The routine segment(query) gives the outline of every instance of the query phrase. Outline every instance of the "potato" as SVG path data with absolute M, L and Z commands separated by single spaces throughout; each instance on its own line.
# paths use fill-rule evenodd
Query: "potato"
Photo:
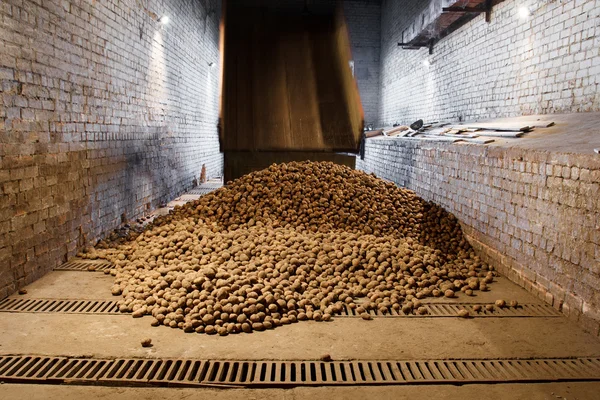
M 257 322 L 252 324 L 252 329 L 254 330 L 261 331 L 265 329 L 263 323 Z
M 120 286 L 118 285 L 113 285 L 112 289 L 111 290 L 112 295 L 113 295 L 117 296 L 122 294 L 122 290 Z
M 435 204 L 419 198 L 415 193 L 361 172 L 330 163 L 295 162 L 277 165 L 246 175 L 222 188 L 185 205 L 176 207 L 167 215 L 154 218 L 140 232 L 130 231 L 125 237 L 118 231 L 81 254 L 84 258 L 109 260 L 114 266 L 108 271 L 115 279 L 110 292 L 123 297 L 118 303 L 119 311 L 137 316 L 152 315 L 151 326 L 163 325 L 191 332 L 225 335 L 241 332 L 259 331 L 306 320 L 329 321 L 337 314 L 350 313 L 371 320 L 370 312 L 426 315 L 427 309 L 420 300 L 430 297 L 473 295 L 476 290 L 487 290 L 495 275 L 494 269 L 482 263 L 463 236 L 458 220 Z
M 206 325 L 205 328 L 205 333 L 210 334 L 215 334 L 217 333 L 217 329 L 212 325 Z
M 503 300 L 500 299 L 495 301 L 495 305 L 500 308 L 504 308 L 506 306 L 506 302 L 507 301 Z
M 142 348 L 143 347 L 151 347 L 152 345 L 152 340 L 150 338 L 146 338 L 141 341 Z
M 462 318 L 468 318 L 470 316 L 469 312 L 465 309 L 460 309 L 457 315 Z
M 511 300 L 509 304 L 511 306 L 509 307 L 515 308 L 519 307 L 519 305 L 518 301 L 514 300 Z

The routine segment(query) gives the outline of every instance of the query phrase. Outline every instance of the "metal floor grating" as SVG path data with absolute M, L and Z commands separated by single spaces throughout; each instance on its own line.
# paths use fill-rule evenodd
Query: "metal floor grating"
M 423 303 L 423 307 L 427 309 L 427 315 L 406 315 L 401 311 L 392 310 L 388 313 L 383 313 L 378 310 L 369 310 L 369 315 L 386 318 L 401 317 L 456 317 L 461 309 L 469 311 L 470 317 L 556 317 L 564 316 L 560 312 L 549 305 L 545 304 L 523 304 L 516 307 L 506 307 L 502 308 L 496 307 L 491 311 L 486 310 L 485 306 L 492 303 Z M 345 307 L 339 317 L 357 317 L 359 316 L 353 308 Z M 473 306 L 480 305 L 482 309 L 479 311 L 474 311 Z
M 0 381 L 8 382 L 63 383 L 92 383 L 102 385 L 130 385 L 247 387 L 258 387 L 262 386 L 279 387 L 337 385 L 359 385 L 442 384 L 492 383 L 600 380 L 600 358 L 546 359 L 451 360 L 395 361 L 253 361 L 162 359 L 99 359 L 32 356 L 0 356 Z
M 196 188 L 189 191 L 184 194 L 186 195 L 204 195 L 214 191 L 224 186 L 222 182 L 214 182 L 212 183 L 205 183 Z
M 183 202 L 195 201 L 196 200 L 200 197 L 202 196 L 198 195 L 192 194 L 187 193 L 175 199 L 174 201 Z
M 117 301 L 109 300 L 80 300 L 38 299 L 13 297 L 0 301 L 0 312 L 54 313 L 112 314 L 121 314 L 118 310 Z M 406 315 L 401 312 L 392 311 L 392 313 L 385 314 L 378 311 L 371 311 L 371 315 L 381 318 L 408 318 L 457 317 L 459 309 L 469 309 L 473 318 L 484 317 L 559 317 L 563 315 L 548 305 L 525 304 L 516 308 L 496 308 L 492 311 L 488 311 L 472 312 L 473 304 L 449 304 L 425 304 L 429 314 L 421 315 Z M 346 317 L 361 318 L 353 309 L 346 308 L 342 313 L 333 317 Z
M 185 193 L 185 195 L 205 195 L 214 191 L 218 189 L 219 188 L 196 188 L 198 189 L 193 189 Z
M 110 300 L 70 300 L 48 299 L 12 298 L 8 298 L 0 302 L 0 312 L 16 312 L 39 313 L 58 313 L 81 314 L 120 314 L 116 301 Z
M 112 264 L 105 260 L 93 260 L 73 259 L 73 260 L 66 262 L 53 270 L 60 271 L 104 271 L 112 268 Z

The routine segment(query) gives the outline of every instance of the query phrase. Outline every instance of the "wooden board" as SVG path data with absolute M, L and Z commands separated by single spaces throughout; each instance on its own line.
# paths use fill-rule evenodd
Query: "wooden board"
M 450 127 L 453 129 L 481 129 L 486 130 L 505 131 L 509 132 L 513 131 L 518 132 L 527 132 L 533 129 L 530 125 L 524 125 L 520 123 L 509 123 L 495 122 L 483 123 L 476 122 L 478 123 L 470 123 L 463 125 L 454 125 Z
M 433 136 L 422 135 L 413 137 L 407 136 L 402 139 L 413 140 L 429 141 L 434 142 L 452 142 L 452 143 L 460 141 L 462 139 L 449 137 L 441 136 Z
M 222 64 L 221 103 L 219 126 L 221 151 L 358 151 L 364 123 L 363 113 L 357 86 L 348 63 L 351 58 L 349 39 L 345 21 L 339 7 L 336 12 L 307 16 L 285 13 L 276 1 L 239 1 L 229 0 L 223 5 Z
M 484 138 L 467 138 L 465 139 L 461 139 L 461 141 L 472 143 L 482 144 L 486 144 L 491 143 L 496 141 L 494 139 Z
M 369 131 L 365 132 L 365 136 L 366 138 L 370 138 L 384 135 L 384 131 L 382 129 L 378 129 L 378 130 Z
M 490 130 L 479 130 L 481 131 L 477 131 L 477 134 L 481 136 L 501 137 L 506 138 L 517 138 L 523 136 L 526 132 L 519 131 L 519 132 L 496 131 Z
M 458 135 L 454 136 L 425 135 L 419 135 L 410 139 L 418 139 L 431 141 L 450 142 L 454 143 L 457 142 L 465 142 L 481 144 L 486 144 L 491 143 L 495 141 L 494 139 L 484 138 L 475 138 L 459 137 Z
M 448 133 L 446 133 L 441 136 L 455 137 L 458 138 L 477 138 L 479 135 L 471 133 L 454 134 Z

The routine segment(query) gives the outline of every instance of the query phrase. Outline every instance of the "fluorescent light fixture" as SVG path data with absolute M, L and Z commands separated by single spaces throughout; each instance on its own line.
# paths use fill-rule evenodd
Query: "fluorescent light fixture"
M 159 18 L 159 22 L 164 25 L 168 24 L 169 20 L 169 17 L 165 15 L 166 16 L 163 16 Z
M 422 62 L 423 66 L 428 67 L 432 64 L 431 63 L 428 59 L 424 59 Z
M 520 19 L 525 20 L 529 18 L 532 14 L 530 10 L 527 6 L 526 6 L 523 5 L 518 8 L 518 15 Z

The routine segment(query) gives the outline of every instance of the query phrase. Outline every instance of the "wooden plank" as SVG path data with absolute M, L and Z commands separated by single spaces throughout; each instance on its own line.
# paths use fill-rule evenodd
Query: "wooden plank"
M 509 123 L 495 122 L 483 123 L 476 122 L 478 123 L 470 123 L 463 125 L 454 125 L 450 127 L 453 129 L 477 129 L 490 130 L 512 132 L 527 132 L 533 129 L 530 125 L 524 125 L 520 123 Z
M 486 144 L 491 143 L 496 141 L 494 139 L 480 138 L 464 138 L 466 139 L 461 139 L 461 141 L 472 143 L 482 144 Z
M 524 132 L 509 132 L 503 131 L 503 132 L 488 130 L 479 130 L 481 131 L 477 131 L 477 134 L 481 136 L 501 137 L 508 138 L 516 138 L 521 137 L 526 133 Z
M 370 138 L 384 135 L 384 130 L 381 129 L 377 130 L 369 131 L 365 132 L 365 136 L 366 138 Z
M 457 142 L 461 140 L 462 139 L 440 136 L 431 136 L 422 135 L 414 137 L 407 136 L 402 139 L 415 140 L 427 141 L 436 142 Z
M 395 136 L 399 134 L 403 131 L 406 131 L 410 129 L 408 126 L 398 126 L 388 129 L 384 130 L 384 134 L 387 136 Z
M 287 92 L 290 116 L 291 130 L 294 139 L 290 144 L 290 148 L 304 148 L 313 145 L 322 149 L 325 145 L 322 138 L 322 130 L 319 115 L 316 81 L 314 74 L 312 55 L 310 43 L 310 35 L 302 25 L 301 21 L 295 21 L 297 27 L 285 32 L 281 38 L 281 51 L 284 56 L 287 86 Z M 315 141 L 309 144 L 303 139 Z M 307 132 L 313 133 L 309 136 Z
M 352 132 L 352 125 L 348 117 L 348 102 L 344 100 L 344 84 L 339 78 L 342 72 L 342 67 L 331 57 L 331 53 L 336 53 L 335 40 L 332 34 L 335 24 L 331 21 L 320 21 L 319 27 L 314 29 L 311 35 L 314 65 L 319 102 L 318 104 L 323 140 L 325 144 L 325 148 L 332 149 L 339 145 L 345 148 L 354 147 L 352 135 L 343 135 L 342 132 Z
M 260 2 L 230 2 L 224 3 L 223 13 L 222 74 L 219 128 L 220 143 L 223 151 L 248 150 L 339 151 L 357 151 L 362 137 L 363 114 L 357 87 L 348 65 L 350 58 L 350 44 L 345 21 L 342 14 L 314 15 L 308 18 L 287 14 L 275 5 L 271 8 Z
M 416 139 L 433 141 L 448 142 L 460 142 L 458 141 L 473 143 L 482 144 L 486 144 L 491 143 L 495 141 L 494 139 L 484 138 L 470 138 L 454 136 L 449 136 L 427 135 L 420 135 L 409 139 Z
M 357 82 L 348 63 L 353 59 L 351 49 L 350 35 L 349 34 L 343 10 L 342 2 L 338 1 L 336 5 L 334 18 L 335 26 L 335 47 L 337 51 L 337 56 L 335 60 L 339 65 L 340 73 L 340 77 L 343 83 L 344 93 L 343 99 L 347 103 L 348 115 L 351 127 L 351 134 L 348 138 L 352 139 L 351 146 L 358 149 L 360 144 L 360 140 L 364 127 L 364 112 L 361 101 Z
M 446 133 L 442 135 L 444 136 L 462 138 L 476 138 L 480 136 L 476 134 L 467 133 L 459 134 L 454 134 Z

